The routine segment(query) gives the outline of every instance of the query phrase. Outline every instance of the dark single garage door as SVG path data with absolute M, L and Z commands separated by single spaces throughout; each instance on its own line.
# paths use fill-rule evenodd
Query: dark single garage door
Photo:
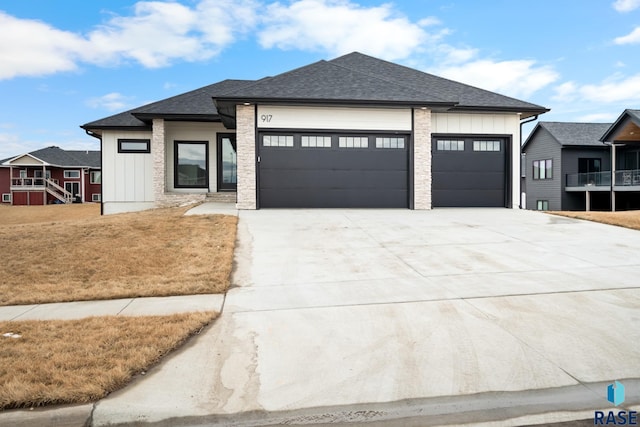
M 507 192 L 509 175 L 506 161 L 509 157 L 510 146 L 504 138 L 475 138 L 448 136 L 442 137 L 433 137 L 432 150 L 432 202 L 434 207 L 505 207 L 507 203 Z
M 408 135 L 329 134 L 315 133 L 284 133 L 259 133 L 259 207 L 328 208 L 408 208 Z

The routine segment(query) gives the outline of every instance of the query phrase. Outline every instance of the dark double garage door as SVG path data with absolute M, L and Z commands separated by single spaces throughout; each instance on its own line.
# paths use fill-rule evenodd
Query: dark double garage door
M 409 135 L 348 134 L 260 133 L 259 138 L 259 208 L 291 207 L 296 208 L 409 208 Z M 433 139 L 432 162 L 432 194 L 434 207 L 477 206 L 506 206 L 508 145 L 504 139 L 494 138 L 475 139 L 469 138 L 446 137 Z
M 259 134 L 259 207 L 350 208 L 408 208 L 408 135 L 324 134 L 293 134 Z

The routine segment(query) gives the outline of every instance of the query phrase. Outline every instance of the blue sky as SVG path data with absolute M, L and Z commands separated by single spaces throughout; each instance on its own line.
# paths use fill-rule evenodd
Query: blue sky
M 52 145 L 70 149 L 98 149 L 98 141 L 86 135 L 78 125 L 228 78 L 256 79 L 354 51 L 361 52 L 545 106 L 553 111 L 542 116 L 540 120 L 611 122 L 626 108 L 640 108 L 640 0 L 540 0 L 526 3 L 503 0 L 400 0 L 389 2 L 362 0 L 203 0 L 162 1 L 98 0 L 84 1 L 52 0 L 0 0 L 0 159 Z

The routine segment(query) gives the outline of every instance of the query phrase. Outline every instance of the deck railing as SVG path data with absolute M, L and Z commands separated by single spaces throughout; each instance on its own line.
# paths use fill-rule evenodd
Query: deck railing
M 611 186 L 611 171 L 605 171 L 603 172 L 566 174 L 566 187 Z M 616 171 L 614 185 L 617 186 L 640 186 L 640 169 L 636 169 L 634 170 L 624 170 Z
M 611 171 L 605 171 L 603 172 L 582 173 L 572 174 L 566 174 L 566 187 L 600 186 L 611 186 Z

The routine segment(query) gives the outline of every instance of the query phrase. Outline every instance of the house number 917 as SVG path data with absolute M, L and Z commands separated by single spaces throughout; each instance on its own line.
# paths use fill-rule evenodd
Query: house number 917
M 260 116 L 262 122 L 265 123 L 271 122 L 272 118 L 272 115 L 270 114 L 264 114 Z

